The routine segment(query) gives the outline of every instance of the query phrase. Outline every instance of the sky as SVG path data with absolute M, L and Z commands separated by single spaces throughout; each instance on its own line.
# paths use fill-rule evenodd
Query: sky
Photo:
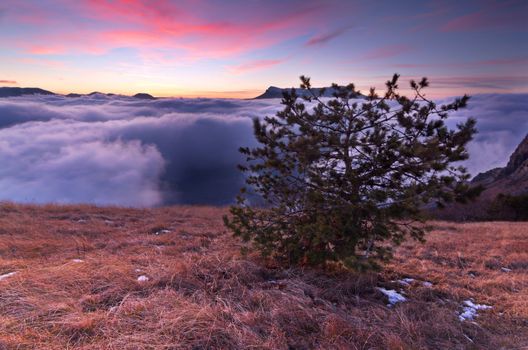
M 400 73 L 404 80 L 426 76 L 431 80 L 430 96 L 438 98 L 463 94 L 528 92 L 528 0 L 409 1 L 265 0 L 194 0 L 190 1 L 146 0 L 1 0 L 0 5 L 0 86 L 38 87 L 58 93 L 87 93 L 95 91 L 129 94 L 144 92 L 163 97 L 198 97 L 245 98 L 257 96 L 269 86 L 289 87 L 298 85 L 298 77 L 303 74 L 311 77 L 315 86 L 325 86 L 333 82 L 340 84 L 354 82 L 362 91 L 374 86 L 380 87 L 395 72 Z

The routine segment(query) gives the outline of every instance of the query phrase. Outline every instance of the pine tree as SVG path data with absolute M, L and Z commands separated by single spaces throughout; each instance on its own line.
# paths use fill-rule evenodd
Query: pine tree
M 392 246 L 399 244 L 408 236 L 423 241 L 424 229 L 421 207 L 435 203 L 440 206 L 451 201 L 463 202 L 478 195 L 479 190 L 470 188 L 465 182 L 469 177 L 464 167 L 453 164 L 468 158 L 466 146 L 476 131 L 474 119 L 469 119 L 452 131 L 444 124 L 450 112 L 466 107 L 469 97 L 465 96 L 456 99 L 451 103 L 439 106 L 424 95 L 423 91 L 428 85 L 427 79 L 409 82 L 414 95 L 411 99 L 398 92 L 398 74 L 386 83 L 386 92 L 380 97 L 372 87 L 368 96 L 362 96 L 353 85 L 343 86 L 332 85 L 334 98 L 328 100 L 321 97 L 324 91 L 314 93 L 309 78 L 301 77 L 301 87 L 310 93 L 298 98 L 294 89 L 284 94 L 282 102 L 284 109 L 275 116 L 254 120 L 254 133 L 260 146 L 252 149 L 244 147 L 239 150 L 247 157 L 247 164 L 239 166 L 246 174 L 247 187 L 242 189 L 236 204 L 230 208 L 231 215 L 224 217 L 225 225 L 245 241 L 251 241 L 263 255 L 274 257 L 287 263 L 319 265 L 334 262 L 350 268 L 366 268 L 378 266 L 378 261 L 390 258 Z M 250 199 L 256 194 L 266 203 L 263 207 L 252 206 Z

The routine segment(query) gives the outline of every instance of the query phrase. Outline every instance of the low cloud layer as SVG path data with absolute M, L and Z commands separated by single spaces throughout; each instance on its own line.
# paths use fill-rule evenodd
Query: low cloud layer
M 254 145 L 251 118 L 272 115 L 281 108 L 278 100 L 166 99 L 147 101 L 127 97 L 96 95 L 87 97 L 67 98 L 60 96 L 31 96 L 0 99 L 0 200 L 11 200 L 23 202 L 45 202 L 110 204 L 133 206 L 154 206 L 168 204 L 208 204 L 221 205 L 231 203 L 244 180 L 235 165 L 243 161 L 237 150 L 242 145 Z M 528 131 L 528 94 L 512 95 L 477 95 L 471 101 L 468 109 L 458 112 L 452 123 L 471 115 L 477 118 L 480 132 L 470 147 L 471 158 L 466 164 L 473 174 L 506 163 L 509 155 Z
M 492 168 L 505 166 L 511 154 L 528 133 L 528 94 L 483 94 L 473 96 L 469 102 L 468 107 L 457 112 L 448 124 L 453 127 L 456 123 L 461 122 L 469 117 L 474 117 L 477 121 L 478 134 L 474 138 L 469 147 L 470 159 L 464 163 L 472 175 Z

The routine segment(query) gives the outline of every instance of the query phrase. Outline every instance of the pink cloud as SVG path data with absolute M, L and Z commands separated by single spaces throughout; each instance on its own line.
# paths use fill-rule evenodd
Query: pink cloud
M 164 35 L 173 35 L 180 36 L 185 34 L 208 33 L 216 33 L 220 34 L 226 26 L 226 23 L 209 23 L 196 18 L 191 12 L 168 1 L 162 0 L 145 1 L 135 0 L 120 0 L 116 1 L 96 0 L 89 0 L 84 2 L 83 7 L 88 17 L 99 20 L 105 20 L 119 25 L 122 27 L 133 25 L 137 26 L 137 29 Z
M 46 59 L 41 57 L 35 58 L 28 57 L 24 57 L 19 59 L 19 62 L 31 65 L 38 65 L 45 66 L 51 68 L 61 68 L 65 66 L 64 62 L 54 60 Z
M 398 45 L 391 45 L 375 49 L 368 52 L 362 56 L 362 59 L 372 60 L 373 59 L 384 59 L 392 57 L 397 56 L 405 52 L 407 52 L 412 49 L 409 45 L 400 44 Z
M 17 81 L 11 80 L 0 80 L 0 84 L 10 85 L 14 85 L 18 84 Z
M 403 63 L 401 64 L 393 64 L 394 67 L 399 68 L 418 68 L 435 67 L 439 65 L 427 64 L 416 64 L 412 63 L 408 64 L 407 63 Z
M 230 67 L 230 71 L 236 74 L 246 73 L 244 72 L 259 70 L 271 67 L 285 62 L 285 59 L 268 59 L 266 60 L 257 60 L 249 62 L 236 66 Z
M 479 10 L 471 13 L 453 18 L 443 25 L 440 30 L 445 32 L 462 31 L 467 31 L 496 28 L 527 31 L 528 29 L 526 25 L 528 9 L 528 2 L 524 1 L 503 1 L 501 2 L 491 2 Z
M 524 93 L 528 92 L 528 75 L 503 75 L 485 74 L 476 76 L 462 75 L 439 75 L 427 74 L 430 84 L 429 88 L 425 91 L 426 97 L 435 98 L 454 96 L 464 94 L 491 93 Z M 386 80 L 386 76 L 377 76 L 373 75 L 368 79 L 361 81 L 356 81 L 357 86 L 363 89 L 367 89 L 371 86 L 375 86 L 380 92 L 386 88 L 378 82 Z M 419 82 L 423 75 L 413 75 L 409 74 L 400 76 L 400 87 L 403 93 L 412 93 L 408 83 L 412 79 Z
M 346 32 L 351 27 L 347 27 L 343 28 L 340 28 L 336 30 L 323 34 L 312 37 L 311 39 L 307 41 L 306 46 L 311 46 L 320 45 L 328 42 L 340 36 Z
M 481 65 L 503 65 L 524 64 L 528 64 L 528 57 L 522 57 L 520 58 L 515 58 L 497 59 L 478 61 L 477 60 L 476 64 Z
M 309 18 L 316 13 L 317 7 L 307 6 L 285 12 L 279 15 L 267 16 L 257 14 L 246 16 L 242 16 L 230 21 L 198 18 L 193 12 L 165 1 L 144 2 L 136 0 L 111 2 L 99 0 L 90 0 L 88 10 L 96 18 L 104 18 L 124 28 L 132 24 L 138 28 L 134 30 L 105 31 L 101 33 L 101 40 L 116 45 L 127 43 L 132 46 L 152 46 L 172 48 L 178 48 L 188 51 L 191 55 L 218 56 L 226 56 L 238 53 L 266 47 L 300 34 L 309 26 Z
M 2 0 L 8 8 L 5 12 L 8 17 L 15 19 L 17 23 L 27 24 L 36 26 L 49 25 L 53 21 L 54 23 L 55 19 L 54 13 L 49 10 L 44 6 L 13 0 Z
M 411 63 L 395 64 L 392 66 L 399 68 L 438 68 L 442 67 L 449 68 L 463 68 L 479 66 L 484 66 L 519 65 L 523 66 L 528 64 L 528 57 L 513 57 L 515 58 L 494 59 L 465 62 L 441 63 L 427 63 L 429 64 Z
M 115 1 L 97 0 L 87 0 L 76 2 L 64 2 L 64 11 L 67 15 L 60 16 L 42 12 L 42 16 L 53 23 L 27 36 L 28 40 L 22 42 L 14 40 L 12 44 L 22 48 L 29 53 L 41 55 L 76 53 L 86 53 L 101 54 L 116 48 L 129 47 L 136 49 L 145 57 L 144 51 L 152 50 L 177 49 L 182 50 L 175 59 L 180 61 L 184 56 L 195 59 L 199 58 L 224 57 L 272 46 L 286 40 L 305 34 L 310 28 L 313 21 L 325 8 L 320 4 L 302 4 L 296 7 L 276 3 L 268 4 L 261 9 L 235 16 L 224 8 L 229 5 L 213 3 L 204 3 L 208 11 L 198 11 L 200 4 L 191 6 L 183 2 L 176 3 L 164 0 L 143 1 L 137 0 L 119 0 Z M 30 45 L 37 42 L 46 44 Z M 36 4 L 36 11 L 40 11 Z
M 436 89 L 449 89 L 457 87 L 461 87 L 477 91 L 490 91 L 501 90 L 506 91 L 515 90 L 516 88 L 520 88 L 524 90 L 528 89 L 528 75 L 510 76 L 481 75 L 483 76 L 443 76 L 431 77 L 431 88 Z
M 55 47 L 47 46 L 49 47 L 38 45 L 36 46 L 31 46 L 28 48 L 28 52 L 32 54 L 39 55 L 50 55 L 61 54 L 65 52 L 65 51 L 64 47 L 57 46 Z

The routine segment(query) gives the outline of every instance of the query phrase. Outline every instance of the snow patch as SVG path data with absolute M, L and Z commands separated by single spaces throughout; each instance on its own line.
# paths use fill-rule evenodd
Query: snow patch
M 162 230 L 156 232 L 155 235 L 166 234 L 171 232 L 171 231 L 166 229 L 162 229 Z
M 483 310 L 490 309 L 493 307 L 492 306 L 481 304 L 476 304 L 470 299 L 468 300 L 463 301 L 463 310 L 459 316 L 460 321 L 469 320 L 473 320 L 477 315 L 478 317 L 478 310 Z
M 512 270 L 508 268 L 504 267 L 503 268 L 502 266 L 501 271 L 506 272 L 511 272 Z
M 145 282 L 149 281 L 149 278 L 147 277 L 148 276 L 142 275 L 138 277 L 137 280 L 139 282 Z
M 71 261 L 75 263 L 81 263 L 85 261 L 81 259 L 80 259 L 72 259 Z
M 7 274 L 0 275 L 0 281 L 1 281 L 12 276 L 16 274 L 18 272 L 11 272 L 9 273 L 5 273 Z
M 414 281 L 416 281 L 412 278 L 403 278 L 402 280 L 398 280 L 397 282 L 406 286 L 408 286 Z
M 386 305 L 390 307 L 400 302 L 405 302 L 407 299 L 401 294 L 394 290 L 389 290 L 379 287 L 377 287 L 378 290 L 388 297 L 389 302 L 390 303 Z
M 413 282 L 417 282 L 422 284 L 424 287 L 431 288 L 433 285 L 433 283 L 428 281 L 422 281 L 411 278 L 403 278 L 403 279 L 395 281 L 391 281 L 394 282 L 396 282 L 402 285 L 406 286 L 410 286 Z

